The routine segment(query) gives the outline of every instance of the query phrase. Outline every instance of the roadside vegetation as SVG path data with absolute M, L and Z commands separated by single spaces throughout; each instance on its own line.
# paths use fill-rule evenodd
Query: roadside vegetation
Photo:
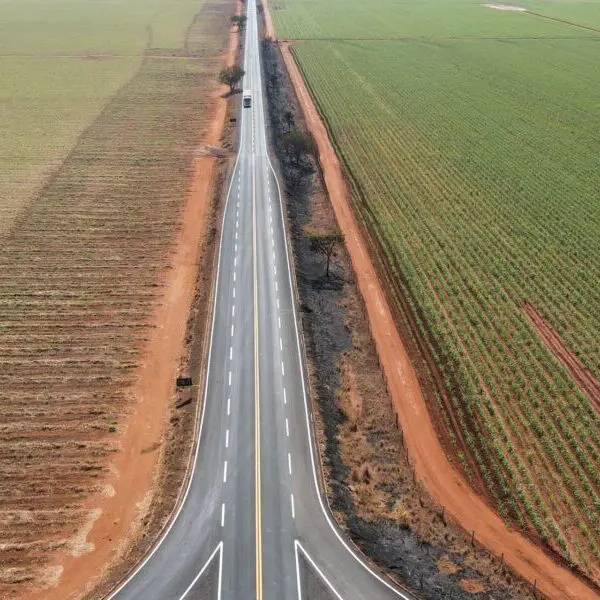
M 0 93 L 0 154 L 0 502 L 0 598 L 32 598 L 39 589 L 59 582 L 62 558 L 84 555 L 91 549 L 85 539 L 99 513 L 95 500 L 115 493 L 106 482 L 126 431 L 125 423 L 135 409 L 137 375 L 171 257 L 196 148 L 212 114 L 213 97 L 220 61 L 228 36 L 232 3 L 227 0 L 188 1 L 172 0 L 89 2 L 76 0 L 9 2 L 0 5 L 3 34 L 0 41 L 3 87 Z M 121 551 L 128 540 L 118 540 Z
M 361 218 L 399 321 L 410 324 L 420 372 L 441 436 L 472 483 L 492 500 L 500 514 L 595 582 L 600 583 L 600 419 L 588 391 L 583 390 L 528 317 L 532 306 L 596 383 L 600 378 L 600 201 L 599 80 L 596 74 L 600 8 L 590 3 L 555 3 L 549 8 L 534 2 L 517 3 L 531 12 L 503 11 L 462 1 L 403 4 L 282 0 L 271 8 L 279 38 L 294 39 L 293 50 L 349 175 L 355 211 Z

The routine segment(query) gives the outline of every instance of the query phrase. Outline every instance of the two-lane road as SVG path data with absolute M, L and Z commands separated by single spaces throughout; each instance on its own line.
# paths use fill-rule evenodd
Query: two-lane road
M 183 502 L 173 522 L 151 554 L 110 597 L 120 600 L 189 600 L 199 598 L 237 600 L 311 600 L 307 576 L 320 581 L 319 599 L 374 600 L 408 597 L 365 566 L 342 537 L 327 510 L 318 487 L 311 416 L 306 393 L 304 366 L 296 313 L 290 262 L 279 185 L 269 159 L 255 0 L 248 0 L 243 87 L 252 94 L 252 107 L 241 109 L 239 150 L 224 211 L 204 405 L 192 475 Z

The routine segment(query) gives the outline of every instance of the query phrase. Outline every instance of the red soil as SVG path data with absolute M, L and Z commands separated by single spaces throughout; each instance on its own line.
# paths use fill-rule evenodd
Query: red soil
M 209 211 L 217 159 L 208 155 L 196 158 L 189 192 L 182 210 L 181 229 L 174 245 L 171 266 L 165 276 L 164 296 L 154 315 L 152 336 L 147 345 L 144 363 L 139 367 L 135 392 L 137 400 L 136 408 L 122 428 L 124 432 L 119 439 L 121 449 L 111 465 L 111 475 L 103 482 L 113 487 L 115 493 L 110 496 L 99 494 L 86 503 L 91 508 L 99 509 L 99 516 L 93 523 L 85 541 L 91 551 L 80 556 L 62 555 L 57 558 L 56 565 L 62 568 L 62 574 L 55 588 L 30 593 L 29 600 L 64 600 L 68 598 L 79 598 L 94 587 L 109 566 L 121 558 L 142 527 L 140 522 L 151 501 L 160 463 L 160 447 L 164 439 L 168 402 L 172 396 L 179 363 L 185 348 L 184 340 L 188 316 L 194 295 L 199 253 Z M 222 98 L 223 88 L 214 92 L 214 115 L 210 127 L 202 137 L 201 145 L 217 145 L 221 139 L 225 123 L 227 101 Z M 228 50 L 223 57 L 223 64 L 233 63 L 238 42 L 237 33 L 231 33 Z
M 344 234 L 359 288 L 366 306 L 372 335 L 387 379 L 395 410 L 403 427 L 404 437 L 417 474 L 428 491 L 467 532 L 475 531 L 476 540 L 498 556 L 503 552 L 505 563 L 520 575 L 531 582 L 537 581 L 537 589 L 554 600 L 590 600 L 598 598 L 598 594 L 570 571 L 556 563 L 541 549 L 520 534 L 510 530 L 500 518 L 470 487 L 449 462 L 438 439 L 413 367 L 395 325 L 384 291 L 371 260 L 359 226 L 354 217 L 342 169 L 326 130 L 287 44 L 282 44 L 281 48 L 287 69 L 294 86 L 308 126 L 316 142 L 325 181 L 338 223 Z M 268 6 L 263 2 L 267 15 Z
M 547 345 L 551 351 L 569 372 L 570 375 L 580 388 L 588 397 L 596 409 L 600 412 L 600 383 L 594 376 L 581 362 L 565 345 L 559 336 L 531 303 L 525 302 L 523 306 L 523 312 L 531 324 L 537 331 L 542 339 Z

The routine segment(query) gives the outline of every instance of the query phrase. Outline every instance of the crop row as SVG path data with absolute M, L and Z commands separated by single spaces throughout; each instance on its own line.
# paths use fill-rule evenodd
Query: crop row
M 525 528 L 533 526 L 540 538 L 592 577 L 600 561 L 600 528 L 597 517 L 600 506 L 600 418 L 521 312 L 524 301 L 532 302 L 591 372 L 600 377 L 600 296 L 595 282 L 600 271 L 597 160 L 586 111 L 594 94 L 580 84 L 593 68 L 593 48 L 587 41 L 578 41 L 578 60 L 557 42 L 518 45 L 507 50 L 500 44 L 479 45 L 476 53 L 468 43 L 429 47 L 421 44 L 300 42 L 295 52 L 352 180 L 354 203 L 392 275 L 391 287 L 403 292 L 444 378 L 458 429 L 449 435 L 453 441 L 462 436 L 500 513 Z M 574 129 L 572 136 L 553 124 L 559 109 L 564 125 Z M 551 70 L 554 76 L 552 91 L 542 80 Z M 524 52 L 530 53 L 530 62 L 517 59 Z

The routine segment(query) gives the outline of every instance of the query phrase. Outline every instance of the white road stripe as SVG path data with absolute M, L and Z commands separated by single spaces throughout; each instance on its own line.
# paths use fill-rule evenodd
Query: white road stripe
M 279 282 L 275 281 L 275 287 L 277 293 L 278 291 L 278 283 Z
M 232 377 L 232 373 L 233 372 L 229 371 L 228 376 L 228 385 L 231 386 Z
M 225 447 L 228 448 L 229 446 L 229 429 L 227 429 L 226 432 Z
M 285 374 L 284 369 L 284 363 L 282 360 L 281 365 L 282 376 L 286 375 Z
M 277 269 L 275 265 L 274 266 L 273 268 L 275 276 L 277 275 Z
M 286 437 L 289 437 L 289 423 L 288 418 L 285 419 L 286 429 Z
M 237 257 L 234 256 L 234 269 L 237 265 Z
M 288 452 L 288 469 L 290 476 L 292 473 L 292 469 L 291 454 L 292 453 Z
M 294 497 L 293 492 L 290 496 L 291 500 L 291 504 L 292 518 L 295 519 L 295 510 L 294 501 Z
M 233 277 L 233 281 L 235 284 L 236 280 L 236 273 L 234 270 Z
M 278 326 L 280 330 L 281 328 L 281 319 L 282 318 L 278 317 Z
M 235 300 L 235 285 L 233 288 L 233 297 Z
M 280 336 L 279 341 L 280 349 L 282 352 L 282 340 Z
M 228 398 L 227 403 L 227 414 L 229 417 L 231 410 L 231 400 L 232 399 Z
M 232 324 L 231 327 L 231 335 L 233 338 L 234 334 L 234 324 Z
M 284 386 L 283 390 L 284 402 L 284 404 L 287 404 L 287 399 L 286 388 Z
M 224 462 L 224 469 L 223 478 L 223 482 L 226 483 L 227 479 L 227 470 L 228 464 L 226 459 Z
M 233 349 L 231 345 L 230 348 L 229 359 L 231 362 L 232 358 L 232 355 Z
M 280 304 L 279 299 L 277 296 L 276 301 L 277 309 L 281 308 L 280 307 Z
M 238 247 L 237 243 L 235 243 L 234 248 L 234 252 L 237 253 L 238 249 Z
M 221 527 L 224 527 L 225 523 L 225 503 L 222 503 L 221 512 Z
M 235 305 L 232 305 L 232 317 L 236 316 L 235 315 Z
M 238 237 L 238 233 L 236 230 L 235 234 L 235 238 L 237 241 Z

